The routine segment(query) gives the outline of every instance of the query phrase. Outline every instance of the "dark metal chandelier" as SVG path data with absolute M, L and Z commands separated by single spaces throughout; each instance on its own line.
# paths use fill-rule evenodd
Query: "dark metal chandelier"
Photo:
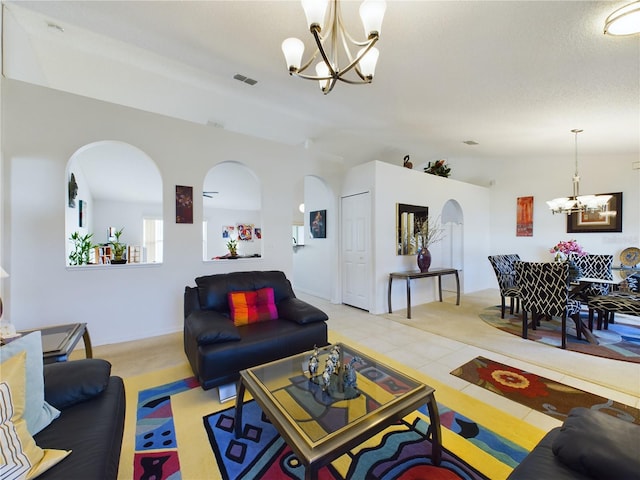
M 303 64 L 304 43 L 296 38 L 289 38 L 283 41 L 282 48 L 290 74 L 306 79 L 317 80 L 324 95 L 330 93 L 337 81 L 353 84 L 367 84 L 372 82 L 379 53 L 374 46 L 378 40 L 386 5 L 385 0 L 366 0 L 361 4 L 359 12 L 367 38 L 362 41 L 355 40 L 345 28 L 341 13 L 339 0 L 301 0 L 309 28 L 316 44 L 316 49 L 310 58 Z M 317 60 L 315 67 L 316 76 L 303 73 Z M 350 49 L 360 47 L 356 55 Z M 346 63 L 342 68 L 340 62 Z

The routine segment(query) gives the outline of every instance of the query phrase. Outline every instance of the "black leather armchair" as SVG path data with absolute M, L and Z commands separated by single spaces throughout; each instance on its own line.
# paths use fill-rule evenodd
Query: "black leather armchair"
M 196 278 L 196 287 L 185 287 L 184 300 L 184 350 L 196 377 L 204 390 L 236 381 L 241 370 L 306 351 L 318 346 L 327 345 L 327 315 L 319 309 L 297 298 L 287 277 L 281 271 L 249 271 L 205 276 Z M 240 326 L 235 326 L 229 315 L 228 292 L 253 291 L 268 287 L 273 288 L 278 315 L 277 319 Z
M 60 416 L 33 437 L 40 448 L 51 449 L 72 450 L 68 456 L 38 477 L 39 480 L 63 480 L 76 479 L 113 480 L 117 478 L 124 429 L 125 409 L 125 393 L 123 381 L 119 376 L 110 376 L 111 366 L 107 361 L 99 359 L 83 359 L 44 365 L 45 401 L 61 411 Z

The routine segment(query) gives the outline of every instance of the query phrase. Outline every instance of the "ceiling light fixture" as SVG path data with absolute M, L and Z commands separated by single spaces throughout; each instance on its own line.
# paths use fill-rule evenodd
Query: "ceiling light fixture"
M 631 35 L 640 33 L 640 1 L 636 1 L 614 11 L 605 19 L 604 33 L 611 35 Z
M 574 129 L 570 131 L 575 134 L 575 171 L 573 179 L 573 195 L 570 197 L 561 197 L 546 202 L 551 210 L 553 214 L 558 213 L 564 213 L 569 215 L 573 213 L 592 212 L 599 212 L 603 215 L 609 213 L 606 211 L 609 200 L 613 197 L 610 195 L 579 195 L 579 184 L 580 178 L 578 172 L 578 134 L 584 131 L 580 129 Z
M 367 40 L 357 42 L 346 30 L 342 18 L 339 0 L 301 0 L 310 31 L 314 38 L 317 48 L 307 62 L 303 64 L 304 43 L 296 38 L 289 38 L 283 41 L 282 48 L 290 75 L 295 75 L 302 78 L 318 81 L 322 92 L 326 95 L 332 90 L 338 80 L 351 84 L 367 84 L 372 82 L 379 53 L 374 46 L 378 40 L 386 5 L 385 0 L 365 0 L 361 5 L 359 11 Z M 316 75 L 305 74 L 306 69 L 320 56 L 321 57 L 315 67 Z M 352 47 L 361 47 L 355 56 L 351 52 Z M 340 67 L 340 60 L 349 62 L 344 67 Z M 345 77 L 350 71 L 352 79 Z

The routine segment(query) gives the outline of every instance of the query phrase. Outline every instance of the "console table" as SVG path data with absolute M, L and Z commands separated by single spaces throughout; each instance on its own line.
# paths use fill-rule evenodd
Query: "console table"
M 392 293 L 392 282 L 394 278 L 399 279 L 406 279 L 407 311 L 407 318 L 411 319 L 411 280 L 420 278 L 437 277 L 439 297 L 439 301 L 442 302 L 442 292 L 441 277 L 447 275 L 455 275 L 457 292 L 456 305 L 460 305 L 460 285 L 458 271 L 457 269 L 449 268 L 435 268 L 425 272 L 415 271 L 395 272 L 389 274 L 388 293 L 388 301 L 389 313 L 392 313 L 392 305 L 391 301 Z

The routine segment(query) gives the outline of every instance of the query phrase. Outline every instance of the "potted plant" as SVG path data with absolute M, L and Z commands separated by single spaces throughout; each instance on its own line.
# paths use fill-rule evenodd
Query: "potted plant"
M 110 244 L 112 248 L 113 254 L 113 258 L 111 261 L 112 264 L 125 264 L 126 260 L 124 257 L 124 253 L 126 248 L 126 244 L 120 242 L 120 238 L 123 232 L 123 228 L 122 228 L 114 233 L 115 241 L 111 241 Z
M 228 249 L 230 258 L 231 257 L 237 257 L 237 240 L 233 239 L 230 239 L 227 243 L 226 245 Z
M 81 236 L 79 232 L 72 233 L 69 239 L 74 243 L 73 251 L 69 254 L 69 265 L 80 265 L 89 264 L 91 249 L 95 247 L 91 240 L 93 234 L 86 234 Z
M 445 177 L 449 177 L 451 170 L 451 168 L 447 165 L 445 160 L 441 159 L 433 163 L 429 162 L 427 167 L 424 168 L 424 172 L 435 175 Z

